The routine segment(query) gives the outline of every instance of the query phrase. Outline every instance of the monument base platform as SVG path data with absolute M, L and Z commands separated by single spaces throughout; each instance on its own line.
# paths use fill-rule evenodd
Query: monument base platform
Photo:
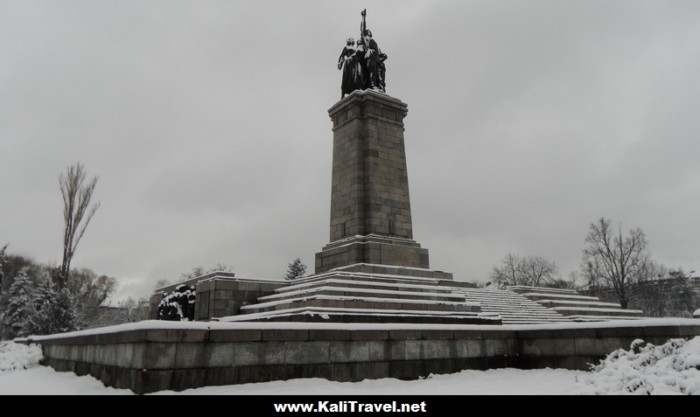
M 359 263 L 298 279 L 283 287 L 278 288 L 271 294 L 259 297 L 255 303 L 240 307 L 240 314 L 219 319 L 223 321 L 283 321 L 357 323 L 422 323 L 501 324 L 501 318 L 496 314 L 482 314 L 480 303 L 469 300 L 459 289 L 474 287 L 471 283 L 453 281 L 451 273 L 429 269 Z
M 324 246 L 321 252 L 316 253 L 315 260 L 315 270 L 317 274 L 344 266 L 355 264 L 372 264 L 427 269 L 429 268 L 429 256 L 428 249 L 422 248 L 415 240 L 390 236 L 372 235 L 359 236 L 359 235 L 335 241 Z
M 335 381 L 355 381 L 384 378 L 415 379 L 429 375 L 458 372 L 465 369 L 485 369 L 503 367 L 527 369 L 546 367 L 585 370 L 616 349 L 627 349 L 636 338 L 659 346 L 671 338 L 690 338 L 700 335 L 699 321 L 691 319 L 664 319 L 600 324 L 567 324 L 527 326 L 480 326 L 415 324 L 213 323 L 147 321 L 84 331 L 45 336 L 34 336 L 19 341 L 41 344 L 45 364 L 59 371 L 69 371 L 81 375 L 90 374 L 108 386 L 130 389 L 139 394 L 167 390 L 180 391 L 203 386 L 252 383 L 299 378 L 323 378 Z

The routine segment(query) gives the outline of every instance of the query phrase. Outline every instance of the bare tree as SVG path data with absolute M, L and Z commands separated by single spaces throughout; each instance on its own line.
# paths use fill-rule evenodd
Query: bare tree
M 602 283 L 612 288 L 622 308 L 626 309 L 633 297 L 632 286 L 635 282 L 645 278 L 650 272 L 650 257 L 644 232 L 639 228 L 630 230 L 628 236 L 623 236 L 620 225 L 616 234 L 612 231 L 609 220 L 602 218 L 590 225 L 589 233 L 585 241 L 588 245 L 583 252 L 582 271 L 590 286 Z
M 216 272 L 233 272 L 235 267 L 221 263 L 217 263 L 215 266 L 208 268 L 204 268 L 203 266 L 199 266 L 193 267 L 191 271 L 186 273 L 182 273 L 181 276 L 182 279 L 189 279 Z
M 154 287 L 154 291 L 155 289 L 156 291 L 164 287 L 166 287 L 172 284 L 172 283 L 170 280 L 166 279 L 161 279 L 157 281 Z
M 646 316 L 657 317 L 664 317 L 666 314 L 667 307 L 673 295 L 672 287 L 669 285 L 664 285 L 663 279 L 668 276 L 669 271 L 665 266 L 651 262 L 649 262 L 648 270 L 649 272 L 646 276 L 641 278 L 636 282 L 635 289 L 635 304 L 642 308 Z
M 699 298 L 695 293 L 690 282 L 691 273 L 687 274 L 681 268 L 670 270 L 662 265 L 651 263 L 650 274 L 639 281 L 635 286 L 635 299 L 632 305 L 636 308 L 641 308 L 646 316 L 657 317 L 691 317 Z
M 509 252 L 503 259 L 501 267 L 494 267 L 491 276 L 491 280 L 501 286 L 516 285 L 541 286 L 548 282 L 553 280 L 557 269 L 555 263 L 539 256 L 529 256 L 522 258 Z
M 494 266 L 490 277 L 491 281 L 501 286 L 516 285 L 522 285 L 518 271 L 521 260 L 519 256 L 511 253 L 507 253 L 502 261 L 501 268 Z
M 59 182 L 64 204 L 64 227 L 63 258 L 61 266 L 58 272 L 57 283 L 59 289 L 65 288 L 70 272 L 70 266 L 77 247 L 90 221 L 101 203 L 97 202 L 90 206 L 92 196 L 97 183 L 98 177 L 94 177 L 86 183 L 86 172 L 84 167 L 81 163 L 77 163 L 67 168 L 66 173 L 59 176 Z
M 523 281 L 527 283 L 526 285 L 535 286 L 535 287 L 544 285 L 546 281 L 552 280 L 556 272 L 556 267 L 555 263 L 539 256 L 528 256 L 521 261 L 520 268 L 520 273 L 523 278 Z

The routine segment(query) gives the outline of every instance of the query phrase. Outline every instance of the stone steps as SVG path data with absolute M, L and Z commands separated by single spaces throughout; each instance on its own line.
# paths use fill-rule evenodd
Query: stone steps
M 353 288 L 379 290 L 383 289 L 388 290 L 396 290 L 418 292 L 425 292 L 451 294 L 455 287 L 441 286 L 435 283 L 428 284 L 422 283 L 414 283 L 413 281 L 401 282 L 399 280 L 385 281 L 375 281 L 369 276 L 360 276 L 350 277 L 331 275 L 331 277 L 324 280 L 317 280 L 296 285 L 292 285 L 275 290 L 275 294 L 282 294 L 322 287 L 349 287 Z
M 320 294 L 325 295 L 331 295 L 351 297 L 375 297 L 380 296 L 384 298 L 413 299 L 418 299 L 434 301 L 450 301 L 457 302 L 464 301 L 464 296 L 450 292 L 405 291 L 357 287 L 338 287 L 330 285 L 320 285 L 306 289 L 295 291 L 280 292 L 272 295 L 259 297 L 257 301 L 264 302 L 278 300 L 293 297 L 303 297 Z
M 643 313 L 641 310 L 616 309 L 576 307 L 554 307 L 553 310 L 565 315 L 587 315 L 585 314 L 598 315 L 602 314 L 609 316 L 618 317 L 641 318 Z
M 456 287 L 471 287 L 474 285 L 469 283 L 438 279 L 430 277 L 422 277 L 395 275 L 380 273 L 358 272 L 339 270 L 333 270 L 328 272 L 295 280 L 289 285 L 279 289 L 281 291 L 289 291 L 304 287 L 312 286 L 331 280 L 360 281 L 366 285 L 370 284 L 380 286 L 383 284 L 391 285 L 396 284 L 403 286 L 409 285 L 417 287 L 415 288 L 425 287 L 446 286 L 451 288 Z
M 619 309 L 619 304 L 606 302 L 596 301 L 580 301 L 558 300 L 553 300 L 546 299 L 542 300 L 537 300 L 538 303 L 548 308 L 563 307 L 587 307 L 614 308 Z
M 491 324 L 496 325 L 501 324 L 501 317 L 496 314 L 473 312 L 465 312 L 426 310 L 384 310 L 353 308 L 305 307 L 293 308 L 221 318 L 220 321 L 271 322 L 318 322 L 341 323 L 429 323 L 452 324 Z
M 604 302 L 596 297 L 579 295 L 575 290 L 534 287 L 519 286 L 515 287 L 509 287 L 509 289 L 527 298 L 566 316 L 574 316 L 579 321 L 584 320 L 579 317 L 590 316 L 596 321 L 600 321 L 610 317 L 617 319 L 624 318 L 641 318 L 643 314 L 641 310 L 634 310 L 622 309 L 618 303 Z
M 618 309 L 614 303 L 605 303 L 594 297 L 582 296 L 571 290 L 526 287 L 520 286 L 513 289 L 475 288 L 473 284 L 444 279 L 444 273 L 416 268 L 406 268 L 361 264 L 340 268 L 303 278 L 276 289 L 273 294 L 259 297 L 256 303 L 241 307 L 241 314 L 236 321 L 306 321 L 365 322 L 413 322 L 458 323 L 487 322 L 498 316 L 502 324 L 556 323 L 589 320 L 602 320 L 611 317 L 617 318 L 638 317 L 641 313 Z
M 543 287 L 521 286 L 509 286 L 508 290 L 519 294 L 533 292 L 541 292 L 551 294 L 561 294 L 578 295 L 578 291 L 570 289 L 553 288 Z
M 528 293 L 519 294 L 529 299 L 534 301 L 547 300 L 554 300 L 552 299 L 561 300 L 584 301 L 589 301 L 594 302 L 599 301 L 599 298 L 590 296 L 579 295 L 561 294 L 552 294 L 533 292 Z
M 642 317 L 618 316 L 600 315 L 594 315 L 590 314 L 588 315 L 572 315 L 568 316 L 572 321 L 577 322 L 595 322 L 615 320 L 635 320 L 644 318 Z
M 463 294 L 469 302 L 478 300 L 481 304 L 482 312 L 495 313 L 501 315 L 503 324 L 527 324 L 561 322 L 569 322 L 570 320 L 564 316 L 535 302 L 530 300 L 515 292 L 506 290 L 494 289 L 485 289 L 472 288 L 468 289 L 459 289 L 459 293 Z
M 335 308 L 354 308 L 384 310 L 425 310 L 448 311 L 459 311 L 480 312 L 480 307 L 478 303 L 443 301 L 437 301 L 421 299 L 388 298 L 321 295 L 312 295 L 304 297 L 288 298 L 245 306 L 241 308 L 241 313 L 245 314 L 255 312 L 278 310 L 307 306 Z
M 384 322 L 398 322 L 475 323 L 500 323 L 500 315 L 486 314 L 487 319 L 477 315 L 481 310 L 479 302 L 467 301 L 465 296 L 455 290 L 474 287 L 472 283 L 454 282 L 449 273 L 423 269 L 364 264 L 357 264 L 298 279 L 285 286 L 276 289 L 273 294 L 259 297 L 256 303 L 241 307 L 241 316 L 235 320 L 314 321 L 330 321 L 350 322 L 354 319 L 363 322 L 371 322 L 371 318 Z M 324 311 L 329 314 L 330 319 L 321 319 Z

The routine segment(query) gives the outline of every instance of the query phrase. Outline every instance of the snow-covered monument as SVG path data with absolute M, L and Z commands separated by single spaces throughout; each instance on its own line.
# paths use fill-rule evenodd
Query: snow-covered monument
M 499 324 L 560 322 L 640 317 L 641 310 L 624 310 L 612 303 L 604 303 L 593 297 L 580 295 L 571 290 L 519 287 L 506 290 L 476 288 L 472 283 L 453 280 L 452 273 L 430 268 L 429 251 L 414 240 L 404 138 L 404 120 L 408 105 L 395 98 L 372 89 L 356 89 L 330 108 L 329 114 L 333 124 L 333 153 L 330 216 L 330 241 L 316 255 L 315 274 L 291 282 L 267 281 L 235 278 L 230 274 L 216 273 L 193 280 L 197 294 L 195 319 L 199 320 L 242 321 L 346 322 Z M 151 299 L 154 310 L 162 296 L 160 292 Z
M 409 380 L 434 373 L 450 373 L 465 369 L 554 367 L 581 369 L 615 349 L 626 348 L 638 337 L 653 343 L 663 343 L 670 337 L 686 337 L 700 334 L 700 321 L 688 319 L 670 322 L 641 320 L 616 321 L 600 325 L 573 321 L 603 320 L 640 315 L 567 290 L 549 290 L 521 287 L 508 290 L 474 288 L 474 284 L 454 280 L 451 273 L 430 268 L 429 252 L 414 239 L 406 162 L 403 121 L 409 111 L 406 104 L 384 92 L 386 73 L 381 52 L 363 23 L 361 47 L 343 52 L 341 66 L 354 65 L 350 86 L 343 85 L 342 98 L 328 110 L 333 126 L 333 159 L 329 241 L 315 256 L 315 274 L 289 282 L 256 280 L 236 277 L 230 273 L 212 273 L 177 285 L 195 286 L 194 321 L 152 321 L 28 339 L 42 344 L 46 363 L 59 370 L 92 375 L 111 386 L 129 388 L 138 393 L 218 385 L 308 377 L 345 381 L 391 377 Z M 160 292 L 150 299 L 154 310 L 163 297 Z
M 404 134 L 404 120 L 408 112 L 408 105 L 386 93 L 386 54 L 379 47 L 367 25 L 366 10 L 362 10 L 359 39 L 348 38 L 339 58 L 338 67 L 342 72 L 341 99 L 329 109 L 333 135 L 333 151 L 329 241 L 315 257 L 315 274 L 290 283 L 236 278 L 229 273 L 216 273 L 190 280 L 185 284 L 196 287 L 195 319 L 200 320 L 245 321 L 285 321 L 498 324 L 503 323 L 537 323 L 598 320 L 641 317 L 641 310 L 622 310 L 619 305 L 602 302 L 594 297 L 579 295 L 575 291 L 534 288 L 480 289 L 470 283 L 453 279 L 452 273 L 431 269 L 428 250 L 414 240 Z M 160 290 L 150 298 L 154 317 L 164 292 L 172 291 L 178 284 Z

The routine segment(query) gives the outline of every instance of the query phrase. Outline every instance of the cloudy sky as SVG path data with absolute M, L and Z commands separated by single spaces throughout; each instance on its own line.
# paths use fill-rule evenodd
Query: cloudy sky
M 0 0 L 0 244 L 9 243 L 9 251 L 58 265 L 62 249 L 62 206 L 57 177 L 68 166 L 80 160 L 99 180 L 95 196 L 102 204 L 79 246 L 72 265 L 116 277 L 120 285 L 116 298 L 147 296 L 158 279 L 174 280 L 197 265 L 231 264 L 239 276 L 279 279 L 296 256 L 312 267 L 315 252 L 328 242 L 332 133 L 327 111 L 340 97 L 340 74 L 335 63 L 347 37 L 358 37 L 361 9 L 368 8 L 368 26 L 387 55 L 387 93 L 409 104 L 405 135 L 415 239 L 430 251 L 432 268 L 451 271 L 459 281 L 483 281 L 507 252 L 543 256 L 556 262 L 563 277 L 577 269 L 589 224 L 603 215 L 626 229 L 639 226 L 646 232 L 654 260 L 673 268 L 700 269 L 700 1 L 684 1 L 344 1 L 14 1 Z

